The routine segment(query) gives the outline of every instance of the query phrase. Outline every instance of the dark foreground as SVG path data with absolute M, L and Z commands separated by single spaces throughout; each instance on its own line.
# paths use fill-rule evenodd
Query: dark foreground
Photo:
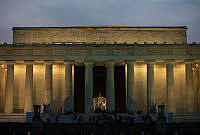
M 118 124 L 114 125 L 106 124 L 82 124 L 84 123 L 76 124 L 63 124 L 59 123 L 57 124 L 44 124 L 42 130 L 41 130 L 39 135 L 144 135 L 151 135 L 158 134 L 175 135 L 176 133 L 179 135 L 200 135 L 200 123 L 181 123 L 165 124 L 163 128 L 162 126 L 163 132 L 158 130 L 158 128 L 155 123 L 151 123 L 129 124 Z M 0 123 L 0 135 L 26 135 L 28 134 L 32 135 L 32 133 L 31 133 L 33 129 L 32 124 L 24 123 Z

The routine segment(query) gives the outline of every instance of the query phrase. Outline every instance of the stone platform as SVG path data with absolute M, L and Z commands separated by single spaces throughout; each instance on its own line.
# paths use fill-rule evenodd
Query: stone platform
M 0 113 L 0 122 L 17 122 L 22 123 L 26 122 L 26 114 L 24 113 Z
M 106 123 L 110 121 L 111 121 L 111 116 L 113 120 L 115 120 L 115 116 L 112 114 L 105 114 L 103 115 L 99 113 L 87 114 L 81 113 L 77 113 L 79 114 L 59 114 L 61 115 L 53 114 L 41 114 L 41 118 L 46 122 L 47 120 L 47 116 L 49 119 L 49 123 L 56 123 L 56 119 L 57 119 L 57 123 Z M 200 114 L 196 114 L 188 115 L 190 114 L 178 115 L 173 115 L 173 113 L 165 113 L 166 121 L 166 123 L 173 123 L 192 122 L 200 122 Z M 127 123 L 125 122 L 130 122 L 130 118 L 128 121 L 128 116 L 129 118 L 131 117 L 132 122 L 137 123 L 148 123 L 151 121 L 149 120 L 144 120 L 146 115 L 145 114 L 141 114 L 129 115 L 125 113 L 118 113 L 116 116 L 117 119 L 119 119 L 119 117 L 122 117 L 122 122 Z M 27 118 L 26 122 L 31 124 L 34 113 L 30 112 L 28 113 L 27 114 Z M 155 121 L 157 120 L 158 114 L 152 114 L 150 115 L 152 120 Z
M 95 114 L 87 115 L 80 113 L 79 115 L 78 113 L 76 119 L 74 119 L 74 114 L 67 115 L 61 114 L 58 118 L 58 123 L 93 123 L 98 119 L 100 119 L 101 114 Z M 24 113 L 0 113 L 0 122 L 11 122 L 26 123 L 30 123 L 32 122 L 32 118 L 34 115 L 34 113 L 30 112 L 26 114 Z M 177 123 L 190 122 L 200 122 L 200 114 L 191 114 L 193 115 L 185 114 L 178 114 L 173 116 L 173 122 Z M 52 123 L 56 123 L 56 118 L 57 114 L 50 114 L 48 115 L 49 119 L 49 122 Z M 140 115 L 135 115 L 134 118 L 134 122 L 137 123 L 142 123 L 142 116 Z M 45 122 L 47 115 L 41 114 L 41 116 Z M 119 117 L 119 115 L 124 117 L 128 114 L 118 114 Z M 109 116 L 114 117 L 113 115 L 107 115 L 107 117 Z M 91 119 L 89 122 L 89 118 Z M 165 116 L 167 116 L 166 114 Z

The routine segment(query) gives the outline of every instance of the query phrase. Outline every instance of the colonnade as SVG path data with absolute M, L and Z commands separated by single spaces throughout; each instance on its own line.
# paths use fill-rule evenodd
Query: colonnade
M 184 101 L 184 112 L 188 112 L 191 113 L 196 111 L 195 103 L 198 98 L 199 97 L 195 98 L 194 80 L 192 62 L 185 62 L 185 84 L 186 89 L 183 89 Z M 176 100 L 175 82 L 176 84 L 174 69 L 175 61 L 165 61 L 166 73 L 166 91 L 164 100 L 168 111 L 172 112 L 176 112 Z M 137 95 L 135 95 L 137 90 L 135 85 L 137 85 L 135 79 L 135 64 L 138 62 L 132 61 L 127 61 L 123 64 L 127 65 L 126 72 L 127 76 L 126 80 L 127 82 L 126 91 L 127 95 L 126 100 L 126 106 L 129 111 L 136 111 L 136 99 Z M 65 61 L 61 64 L 65 65 L 65 89 L 63 93 L 64 101 L 64 111 L 66 112 L 73 111 L 74 98 L 73 95 L 73 69 L 74 61 Z M 93 67 L 95 63 L 94 61 L 84 61 L 85 71 L 85 113 L 93 113 Z M 25 86 L 24 95 L 24 112 L 28 112 L 33 111 L 33 69 L 34 61 L 24 61 L 26 68 Z M 107 110 L 111 111 L 115 111 L 115 99 L 114 76 L 114 72 L 115 62 L 109 61 L 104 63 L 106 67 L 107 71 L 106 80 L 106 106 Z M 4 113 L 13 113 L 14 80 L 14 67 L 15 63 L 12 62 L 8 63 L 7 61 L 7 74 L 6 81 L 5 100 Z M 146 69 L 146 84 L 146 96 L 144 101 L 146 101 L 145 105 L 149 107 L 152 103 L 153 92 L 155 88 L 154 85 L 155 76 L 154 69 L 155 61 L 145 61 Z M 53 91 L 52 74 L 53 70 L 52 65 L 56 63 L 52 62 L 54 61 L 44 62 L 45 66 L 45 78 L 44 100 L 44 104 L 53 104 Z M 161 94 L 160 92 L 156 94 Z M 199 79 L 197 82 L 199 83 Z

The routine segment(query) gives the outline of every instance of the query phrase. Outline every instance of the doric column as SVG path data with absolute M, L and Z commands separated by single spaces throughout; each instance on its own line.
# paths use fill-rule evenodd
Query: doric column
M 107 70 L 106 85 L 106 109 L 109 111 L 115 111 L 115 97 L 114 82 L 114 62 L 107 62 L 106 64 Z
M 64 111 L 67 112 L 71 112 L 73 109 L 72 104 L 73 106 L 72 102 L 72 98 L 73 100 L 72 95 L 72 66 L 73 62 L 67 61 L 65 61 L 65 85 L 64 100 Z
M 4 112 L 7 113 L 12 113 L 13 111 L 13 96 L 14 80 L 14 63 L 9 62 L 7 65 L 7 75 L 6 84 L 5 99 L 5 103 Z
M 174 74 L 173 65 L 173 61 L 168 61 L 166 65 L 166 80 L 167 94 L 166 93 L 167 98 L 166 96 L 167 102 L 167 108 L 169 112 L 174 112 L 175 114 L 176 110 L 175 98 L 174 83 Z
M 5 96 L 6 82 L 7 67 L 4 62 L 3 64 L 2 62 L 2 66 L 0 63 L 0 111 L 1 113 L 4 112 L 5 102 Z
M 48 104 L 46 105 L 50 104 L 51 108 L 52 106 L 53 95 L 52 80 L 52 67 L 53 61 L 45 61 L 45 83 L 44 98 L 44 104 Z
M 134 62 L 129 62 L 131 61 L 127 62 L 127 107 L 128 111 L 135 112 L 136 106 L 135 106 L 134 91 Z
M 85 62 L 85 113 L 92 113 L 93 111 L 93 62 Z
M 198 88 L 197 92 L 198 90 L 197 95 L 197 102 L 196 100 L 197 104 L 197 110 L 195 111 L 200 112 L 200 68 L 199 66 L 198 73 L 198 82 L 199 86 L 198 84 Z M 200 65 L 200 64 L 199 63 L 199 65 Z
M 152 95 L 153 97 L 152 93 L 154 88 L 154 63 L 152 62 L 148 62 L 147 65 L 147 110 L 148 112 L 148 108 L 152 103 Z
M 24 106 L 24 110 L 25 114 L 27 112 L 32 112 L 33 110 L 33 61 L 25 61 L 26 65 L 26 73 L 25 86 L 25 90 L 24 94 L 25 98 Z
M 199 106 L 198 101 L 199 87 L 200 83 L 199 82 L 199 64 L 197 63 L 195 63 L 192 69 L 193 69 L 194 83 L 194 87 L 195 95 L 194 93 L 195 103 L 195 112 L 200 112 L 198 110 Z
M 195 95 L 194 90 L 194 85 L 193 74 L 192 65 L 191 61 L 189 64 L 188 61 L 185 65 L 186 73 L 186 86 L 187 94 L 186 92 L 187 98 L 187 108 L 188 112 L 195 112 L 195 100 L 194 96 L 195 98 L 194 93 Z

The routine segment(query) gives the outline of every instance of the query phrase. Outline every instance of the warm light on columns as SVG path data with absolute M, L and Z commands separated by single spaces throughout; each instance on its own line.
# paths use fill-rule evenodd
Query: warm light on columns
M 43 64 L 34 64 L 33 67 L 33 104 L 43 105 L 44 101 L 44 97 L 45 81 L 45 65 Z
M 135 89 L 134 93 L 134 97 L 136 101 L 136 111 L 141 110 L 144 112 L 146 112 L 147 102 L 147 65 L 144 63 L 136 62 L 134 65 L 134 85 L 135 83 L 134 89 Z
M 64 96 L 63 98 L 65 87 L 65 65 L 60 63 L 61 64 L 53 64 L 53 74 L 52 78 L 53 82 L 53 103 L 52 101 L 53 112 L 57 112 L 60 108 L 64 109 Z
M 26 75 L 26 65 L 24 64 L 15 64 L 14 67 L 14 97 L 13 97 L 14 102 L 13 106 L 14 104 L 14 109 L 24 109 L 24 103 L 25 99 L 24 98 L 25 85 Z
M 72 66 L 72 111 L 74 111 L 74 63 Z
M 7 73 L 6 84 L 5 99 L 5 103 L 4 112 L 7 113 L 12 113 L 13 111 L 13 97 L 14 81 L 14 63 L 8 63 L 7 68 Z
M 0 113 L 3 113 L 4 112 L 5 100 L 5 96 L 6 82 L 7 67 L 6 65 L 0 65 Z
M 166 65 L 163 63 L 155 63 L 154 68 L 154 87 L 152 95 L 153 95 L 152 99 L 154 104 L 165 104 L 166 106 Z
M 187 110 L 186 91 L 186 79 L 185 68 L 185 64 L 183 63 L 174 63 L 174 84 L 175 98 L 176 112 L 179 113 L 183 113 Z
M 127 106 L 127 64 L 125 64 L 125 82 L 126 94 L 125 93 L 126 97 L 126 108 Z

